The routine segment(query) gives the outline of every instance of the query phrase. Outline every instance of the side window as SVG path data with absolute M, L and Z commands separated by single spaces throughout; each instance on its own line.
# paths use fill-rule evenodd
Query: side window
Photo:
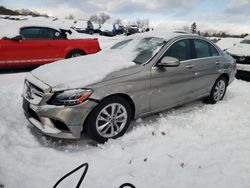
M 219 52 L 217 50 L 214 46 L 210 44 L 211 54 L 211 56 L 219 56 Z
M 210 44 L 208 42 L 201 40 L 195 39 L 194 42 L 194 46 L 196 53 L 196 58 L 210 57 L 211 56 L 210 49 Z
M 43 39 L 54 39 L 55 33 L 57 31 L 47 28 L 41 28 L 40 33 L 40 37 L 38 38 Z
M 25 28 L 21 29 L 20 34 L 21 35 L 23 39 L 31 40 L 33 39 L 37 39 L 39 38 L 40 28 L 35 28 L 37 27 L 32 28 L 33 27 L 29 28 Z
M 164 56 L 168 56 L 176 58 L 180 61 L 182 61 L 192 59 L 192 55 L 191 50 L 190 40 L 186 39 L 184 40 L 182 40 L 178 41 L 171 46 L 166 52 L 164 55 Z
M 66 37 L 63 37 L 61 33 L 58 31 L 53 29 L 47 28 L 41 28 L 40 35 L 40 39 L 46 39 L 51 40 L 56 39 L 54 40 L 63 39 Z

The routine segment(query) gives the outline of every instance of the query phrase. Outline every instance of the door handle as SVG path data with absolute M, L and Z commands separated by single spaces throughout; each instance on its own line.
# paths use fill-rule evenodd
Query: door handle
M 184 66 L 188 69 L 191 69 L 195 66 L 191 64 Z

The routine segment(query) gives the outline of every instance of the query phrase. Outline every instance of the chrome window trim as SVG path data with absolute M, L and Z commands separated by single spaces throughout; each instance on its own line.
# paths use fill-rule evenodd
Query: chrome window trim
M 220 50 L 218 50 L 218 48 L 208 40 L 207 40 L 200 38 L 197 37 L 197 38 L 189 36 L 190 37 L 185 37 L 174 40 L 171 42 L 169 43 L 171 44 L 165 44 L 169 46 L 166 49 L 157 60 L 153 65 L 152 67 L 157 67 L 156 65 L 159 59 L 161 59 L 168 49 L 175 43 L 182 40 L 193 40 L 197 39 L 198 40 L 202 40 L 209 43 L 210 44 L 218 51 L 219 56 L 211 56 L 207 57 L 197 58 L 181 61 L 180 62 L 180 63 L 184 63 L 192 61 L 200 60 L 205 59 L 209 59 L 222 57 L 221 52 L 220 54 Z

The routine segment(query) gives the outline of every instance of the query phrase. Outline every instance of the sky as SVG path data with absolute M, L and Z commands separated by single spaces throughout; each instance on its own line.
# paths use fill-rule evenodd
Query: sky
M 219 30 L 226 31 L 230 33 L 250 33 L 250 0 L 32 0 L 34 1 L 26 0 L 0 0 L 0 4 L 9 8 L 15 9 L 26 8 L 50 15 L 63 18 L 71 14 L 78 18 L 88 19 L 91 14 L 101 12 L 108 13 L 114 19 L 132 20 L 138 18 L 149 18 L 151 25 L 158 26 L 163 28 L 168 27 L 183 27 L 184 25 L 188 25 L 195 21 L 197 24 L 199 30 L 210 30 L 214 29 Z

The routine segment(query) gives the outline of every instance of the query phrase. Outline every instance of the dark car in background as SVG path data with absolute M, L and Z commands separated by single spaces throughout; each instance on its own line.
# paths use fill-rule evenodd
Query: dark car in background
M 83 33 L 93 35 L 91 34 L 95 33 L 95 30 L 93 25 L 91 21 L 87 20 L 89 21 L 79 20 L 81 21 L 77 21 L 71 28 L 80 33 Z
M 128 28 L 126 30 L 126 35 L 128 36 L 139 32 L 139 29 L 137 25 L 132 25 L 128 26 Z
M 248 80 L 249 79 L 250 81 L 250 37 L 248 36 L 247 36 L 238 44 L 236 44 L 232 47 L 227 49 L 226 51 L 236 60 L 237 64 L 237 72 L 236 77 L 239 78 L 244 78 Z
M 105 23 L 101 26 L 100 31 L 101 29 L 100 35 L 111 37 L 115 36 L 117 33 L 116 34 L 116 29 L 114 24 L 106 23 Z

